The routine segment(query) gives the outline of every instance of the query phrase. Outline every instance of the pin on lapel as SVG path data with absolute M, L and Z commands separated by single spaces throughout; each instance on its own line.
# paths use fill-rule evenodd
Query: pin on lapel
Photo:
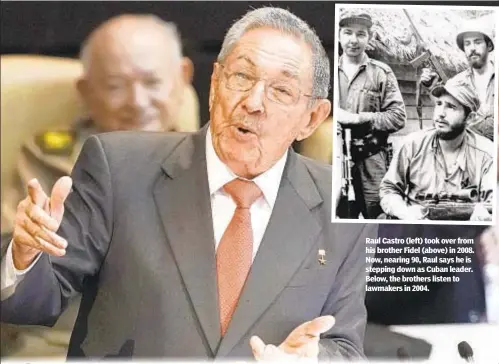
M 320 265 L 325 265 L 327 261 L 326 262 L 325 255 L 325 250 L 323 249 L 319 249 L 318 252 L 318 261 Z

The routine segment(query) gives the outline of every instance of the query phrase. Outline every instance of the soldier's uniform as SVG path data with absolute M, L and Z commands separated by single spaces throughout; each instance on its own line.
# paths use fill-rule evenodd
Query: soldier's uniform
M 477 114 L 475 118 L 469 122 L 468 127 L 477 133 L 493 141 L 494 139 L 494 125 L 495 89 L 495 71 L 488 81 L 487 88 L 484 100 L 480 100 L 480 107 L 477 111 Z M 475 85 L 473 72 L 471 68 L 469 68 L 454 76 L 451 80 L 468 84 L 470 88 L 478 95 L 480 95 Z
M 435 128 L 431 128 L 408 135 L 395 155 L 388 171 L 382 181 L 380 188 L 381 204 L 385 213 L 389 216 L 403 218 L 404 212 L 407 206 L 423 204 L 418 196 L 453 195 L 458 195 L 464 190 L 477 190 L 476 202 L 492 202 L 492 190 L 496 184 L 496 177 L 493 166 L 495 151 L 494 144 L 486 138 L 466 128 L 464 134 L 463 142 L 459 147 L 455 163 L 451 166 L 446 161 L 439 142 L 439 137 Z M 433 96 L 438 97 L 445 93 L 452 95 L 462 105 L 469 107 L 471 111 L 476 111 L 479 106 L 479 101 L 475 93 L 467 84 L 449 80 L 445 86 L 438 86 L 432 89 Z
M 37 178 L 44 190 L 49 194 L 54 184 L 60 177 L 70 175 L 74 165 L 86 138 L 96 132 L 90 120 L 85 119 L 76 121 L 70 128 L 66 129 L 49 130 L 36 135 L 23 144 L 17 164 L 16 171 L 12 185 L 5 187 L 5 199 L 2 203 L 2 221 L 9 224 L 8 229 L 1 228 L 8 231 L 12 230 L 16 209 L 19 202 L 26 197 L 27 189 L 27 184 L 32 178 Z
M 12 228 L 18 203 L 25 198 L 29 180 L 36 178 L 48 194 L 59 177 L 70 175 L 85 140 L 91 135 L 96 133 L 90 120 L 79 120 L 66 130 L 52 130 L 40 133 L 29 140 L 22 146 L 17 166 L 16 175 L 11 186 L 6 189 L 5 198 L 2 202 L 2 221 L 10 225 L 8 231 Z M 78 297 L 69 304 L 66 310 L 52 329 L 39 327 L 29 327 L 1 324 L 2 333 L 1 356 L 19 356 L 36 354 L 36 356 L 66 356 L 70 335 L 73 328 L 79 306 L 80 298 Z
M 388 216 L 399 216 L 399 202 L 402 197 L 407 205 L 421 205 L 420 196 L 437 195 L 442 193 L 457 194 L 461 191 L 468 189 L 476 189 L 478 196 L 483 196 L 483 201 L 489 202 L 496 182 L 493 167 L 493 153 L 494 147 L 491 141 L 469 129 L 465 131 L 465 137 L 461 147 L 454 167 L 447 166 L 439 144 L 435 128 L 432 128 L 416 132 L 408 136 L 401 147 L 395 155 L 389 170 L 383 180 L 380 187 L 381 205 Z
M 469 67 L 463 71 L 457 74 L 447 81 L 464 83 L 468 85 L 469 89 L 474 91 L 480 102 L 480 106 L 476 113 L 476 117 L 468 122 L 468 128 L 481 135 L 493 141 L 494 139 L 494 125 L 495 91 L 495 69 L 494 62 L 489 59 L 490 66 L 493 71 L 490 76 L 487 83 L 486 89 L 484 93 L 479 92 L 475 83 L 474 75 L 472 67 Z M 461 31 L 456 35 L 456 43 L 459 49 L 464 52 L 463 40 L 466 33 L 480 33 L 484 36 L 485 40 L 492 44 L 492 48 L 488 51 L 491 55 L 494 49 L 494 44 L 492 34 L 488 34 L 480 20 L 474 19 L 469 21 L 463 26 Z M 433 79 L 428 82 L 421 82 L 424 86 L 431 89 L 437 86 L 442 86 L 442 81 L 437 74 Z M 483 95 L 482 99 L 479 95 Z
M 389 135 L 405 127 L 406 115 L 405 105 L 394 74 L 390 67 L 384 63 L 370 58 L 364 53 L 362 62 L 357 72 L 350 81 L 342 68 L 344 55 L 339 58 L 338 70 L 339 92 L 339 107 L 347 111 L 358 114 L 361 119 L 367 120 L 367 122 L 350 127 L 352 138 L 351 149 L 354 166 L 352 172 L 357 207 L 365 218 L 376 219 L 382 212 L 379 195 L 379 185 L 389 166 L 390 147 L 388 141 Z

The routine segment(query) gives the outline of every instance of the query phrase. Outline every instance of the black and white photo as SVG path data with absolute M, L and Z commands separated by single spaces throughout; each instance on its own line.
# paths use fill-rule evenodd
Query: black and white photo
M 432 6 L 373 5 L 368 7 L 351 4 L 338 4 L 335 13 L 335 64 L 333 117 L 334 121 L 333 180 L 333 221 L 352 222 L 367 221 L 399 223 L 403 222 L 460 224 L 464 221 L 479 225 L 492 225 L 495 220 L 495 196 L 497 169 L 497 89 L 495 54 L 496 8 L 483 8 Z

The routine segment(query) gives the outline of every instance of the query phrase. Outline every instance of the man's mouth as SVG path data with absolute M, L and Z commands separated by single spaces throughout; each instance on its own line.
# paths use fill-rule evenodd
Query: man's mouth
M 257 130 L 252 129 L 252 128 L 241 125 L 233 125 L 232 130 L 234 134 L 233 134 L 235 138 L 242 142 L 253 141 L 258 137 L 256 131 Z
M 257 134 L 257 130 L 253 127 L 250 125 L 248 125 L 240 123 L 235 123 L 237 124 L 233 124 L 233 128 L 234 126 L 237 130 L 239 132 L 243 134 Z
M 252 133 L 252 131 L 243 127 L 237 127 L 238 131 L 244 134 L 251 133 Z

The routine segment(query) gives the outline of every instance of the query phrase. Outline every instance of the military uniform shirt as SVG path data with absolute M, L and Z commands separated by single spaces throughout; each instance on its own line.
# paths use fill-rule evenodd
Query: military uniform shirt
M 418 193 L 427 194 L 454 193 L 466 188 L 473 187 L 477 188 L 482 201 L 490 202 L 492 198 L 492 192 L 496 182 L 493 166 L 493 155 L 494 147 L 492 142 L 484 137 L 469 130 L 465 130 L 465 136 L 454 166 L 446 166 L 435 128 L 431 128 L 407 136 L 399 150 L 396 152 L 388 171 L 382 181 L 380 188 L 381 206 L 386 213 L 393 216 L 397 216 L 396 206 L 400 204 L 400 199 L 405 196 L 407 190 L 408 202 L 410 206 Z
M 338 70 L 339 92 L 339 104 L 340 108 L 353 113 L 359 114 L 361 119 L 368 121 L 366 126 L 361 125 L 352 128 L 352 138 L 361 137 L 373 130 L 387 134 L 392 133 L 397 131 L 404 127 L 406 118 L 406 112 L 404 102 L 394 74 L 390 67 L 382 62 L 370 58 L 365 54 L 357 72 L 350 81 L 342 68 L 344 56 L 340 56 Z
M 469 128 L 493 141 L 494 136 L 494 121 L 495 89 L 495 72 L 492 72 L 490 79 L 488 81 L 487 87 L 485 95 L 485 100 L 480 99 L 480 107 L 477 113 L 477 117 L 468 124 Z M 473 70 L 469 68 L 453 77 L 452 80 L 457 80 L 466 84 L 479 95 L 480 95 L 475 84 Z M 494 64 L 490 62 L 493 70 L 494 70 Z
M 88 137 L 96 132 L 90 120 L 84 119 L 74 123 L 70 128 L 46 131 L 36 135 L 25 142 L 21 148 L 16 168 L 16 172 L 11 185 L 6 188 L 5 198 L 2 202 L 2 225 L 2 231 L 11 231 L 18 203 L 27 196 L 27 184 L 32 178 L 37 178 L 46 193 L 50 194 L 52 187 L 60 177 L 70 175 L 84 142 Z

